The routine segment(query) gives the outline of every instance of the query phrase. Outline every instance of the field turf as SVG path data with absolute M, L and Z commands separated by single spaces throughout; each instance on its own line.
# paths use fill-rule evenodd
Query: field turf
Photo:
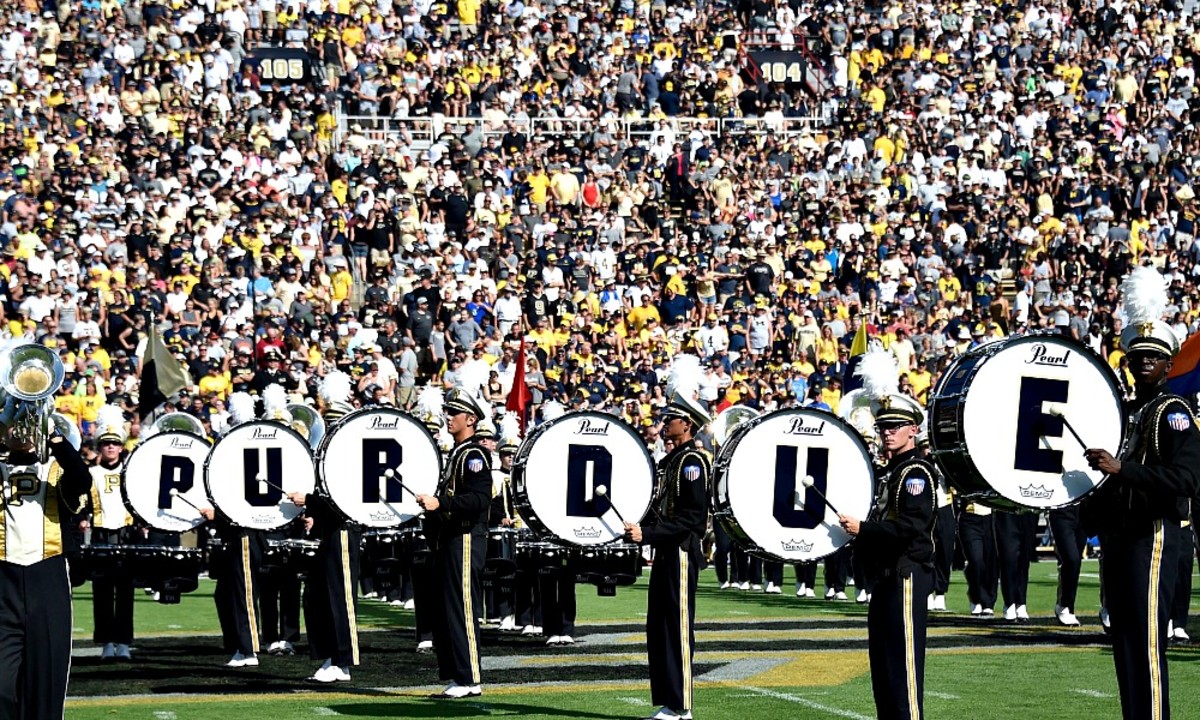
M 263 657 L 259 669 L 226 670 L 208 580 L 176 606 L 159 605 L 139 592 L 135 620 L 138 631 L 133 664 L 101 664 L 91 640 L 90 586 L 76 590 L 75 650 L 67 718 L 144 718 L 158 720 L 246 718 L 265 720 L 322 717 L 390 718 L 635 718 L 651 715 L 643 634 L 646 576 L 636 586 L 620 589 L 617 598 L 598 598 L 591 586 L 579 586 L 578 644 L 568 648 L 546 648 L 543 640 L 485 630 L 483 646 L 485 693 L 481 699 L 457 704 L 427 699 L 438 689 L 434 657 L 413 653 L 412 613 L 369 600 L 359 601 L 363 664 L 354 670 L 354 682 L 327 689 L 302 682 L 316 665 L 304 654 L 288 658 Z M 866 650 L 865 605 L 718 590 L 712 570 L 703 573 L 698 603 L 696 717 L 726 720 L 757 718 L 874 718 Z M 1018 625 L 967 616 L 964 581 L 957 575 L 949 597 L 951 613 L 931 615 L 925 706 L 930 717 L 1065 720 L 1120 717 L 1111 657 L 1097 620 L 1097 564 L 1085 562 L 1079 606 L 1082 629 L 1062 628 L 1050 620 L 1056 584 L 1053 560 L 1033 565 L 1029 595 L 1032 623 Z M 1174 717 L 1200 719 L 1200 646 L 1179 645 L 1169 652 Z

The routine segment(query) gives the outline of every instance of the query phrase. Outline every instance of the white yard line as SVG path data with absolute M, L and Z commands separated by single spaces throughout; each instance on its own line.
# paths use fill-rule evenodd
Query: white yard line
M 790 702 L 835 716 L 852 720 L 873 720 L 872 717 L 851 711 L 826 705 L 797 695 L 752 686 L 744 689 L 760 695 Z
M 1106 699 L 1116 697 L 1112 694 L 1086 688 L 1077 688 L 1072 690 L 1074 693 L 1088 697 Z

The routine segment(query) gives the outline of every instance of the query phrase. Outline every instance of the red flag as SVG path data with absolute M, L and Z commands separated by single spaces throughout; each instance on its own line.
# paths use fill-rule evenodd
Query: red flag
M 526 431 L 526 411 L 532 399 L 526 380 L 526 367 L 525 338 L 522 337 L 518 355 L 517 366 L 511 388 L 506 401 L 506 409 L 515 412 L 518 417 L 522 434 Z

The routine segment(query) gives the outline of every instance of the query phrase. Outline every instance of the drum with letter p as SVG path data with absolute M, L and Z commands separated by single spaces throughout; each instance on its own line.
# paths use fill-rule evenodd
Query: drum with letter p
M 152 436 L 140 443 L 131 453 L 124 467 L 122 486 L 125 505 L 132 516 L 149 527 L 166 532 L 185 532 L 198 526 L 205 521 L 198 508 L 210 506 L 203 481 L 203 468 L 210 449 L 209 443 L 203 438 L 187 432 L 167 432 Z
M 212 447 L 205 464 L 205 483 L 214 508 L 232 523 L 246 529 L 271 530 L 282 528 L 297 518 L 303 512 L 286 495 L 293 492 L 311 493 L 315 486 L 315 466 L 308 442 L 292 428 L 270 421 L 246 422 L 231 429 Z

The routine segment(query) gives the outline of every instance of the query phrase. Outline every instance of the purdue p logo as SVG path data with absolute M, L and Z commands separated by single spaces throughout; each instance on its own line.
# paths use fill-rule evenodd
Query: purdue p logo
M 22 498 L 26 496 L 35 496 L 40 490 L 40 481 L 37 475 L 32 473 L 15 473 L 10 475 L 4 489 L 5 497 L 7 504 L 13 507 L 20 507 L 23 503 Z

